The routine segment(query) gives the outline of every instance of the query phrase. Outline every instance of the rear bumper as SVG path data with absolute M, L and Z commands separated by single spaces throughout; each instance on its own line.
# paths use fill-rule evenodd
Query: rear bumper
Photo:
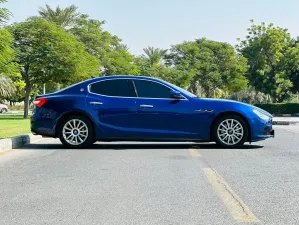
M 40 121 L 32 121 L 32 118 L 31 120 L 31 132 L 34 134 L 40 135 L 48 137 L 55 137 L 55 132 L 54 130 L 50 128 L 44 127 L 42 122 Z
M 38 109 L 35 109 L 31 118 L 31 131 L 32 133 L 44 136 L 51 137 L 55 137 L 55 135 L 54 122 L 53 117 L 49 116 L 49 111 L 41 108 L 36 108 Z

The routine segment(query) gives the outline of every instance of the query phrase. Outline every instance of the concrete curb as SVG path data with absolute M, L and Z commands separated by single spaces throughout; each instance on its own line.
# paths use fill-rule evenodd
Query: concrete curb
M 28 135 L 22 135 L 10 138 L 4 139 L 0 139 L 0 153 L 3 153 L 12 149 L 19 148 L 20 148 L 31 143 L 33 143 L 42 140 L 42 136 L 35 135 L 31 134 L 26 134 Z
M 299 114 L 273 114 L 273 117 L 299 117 Z
M 293 121 L 273 121 L 273 123 L 272 121 L 273 125 L 299 125 L 299 122 Z
M 23 115 L 22 111 L 21 113 L 13 113 L 10 112 L 6 113 L 0 113 L 0 116 L 4 117 L 7 116 L 23 116 Z M 33 114 L 29 112 L 28 116 L 29 115 L 30 116 Z

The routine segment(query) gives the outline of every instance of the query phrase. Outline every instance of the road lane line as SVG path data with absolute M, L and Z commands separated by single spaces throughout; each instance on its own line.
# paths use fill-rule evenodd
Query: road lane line
M 192 157 L 201 157 L 201 155 L 196 149 L 192 148 L 188 149 L 189 152 Z
M 209 168 L 203 168 L 204 172 L 209 182 L 218 196 L 223 202 L 231 215 L 237 222 L 241 222 L 254 223 L 259 222 L 259 221 L 251 211 L 249 208 L 242 200 L 229 186 L 223 178 L 219 175 L 215 169 Z

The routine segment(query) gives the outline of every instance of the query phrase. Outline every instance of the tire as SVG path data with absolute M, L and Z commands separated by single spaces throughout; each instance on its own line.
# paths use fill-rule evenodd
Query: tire
M 83 116 L 74 116 L 67 118 L 60 126 L 58 130 L 59 132 L 59 137 L 62 144 L 68 148 L 75 148 L 75 149 L 88 147 L 89 146 L 94 142 L 93 132 L 93 128 L 92 124 L 89 119 Z M 75 127 L 74 125 L 75 122 Z
M 2 108 L 2 113 L 7 113 L 8 111 L 5 107 L 3 110 Z
M 0 113 L 3 113 L 3 110 L 5 109 L 0 109 Z
M 219 145 L 223 147 L 230 148 L 235 148 L 240 147 L 247 141 L 249 132 L 248 131 L 248 126 L 246 122 L 240 116 L 234 115 L 227 115 L 217 120 L 213 127 L 212 133 L 213 135 L 213 140 Z

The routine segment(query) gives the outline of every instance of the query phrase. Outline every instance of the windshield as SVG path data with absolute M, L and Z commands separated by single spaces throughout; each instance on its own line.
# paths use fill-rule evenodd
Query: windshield
M 177 89 L 186 95 L 190 97 L 194 97 L 192 98 L 198 97 L 198 96 L 184 89 L 174 85 Z

